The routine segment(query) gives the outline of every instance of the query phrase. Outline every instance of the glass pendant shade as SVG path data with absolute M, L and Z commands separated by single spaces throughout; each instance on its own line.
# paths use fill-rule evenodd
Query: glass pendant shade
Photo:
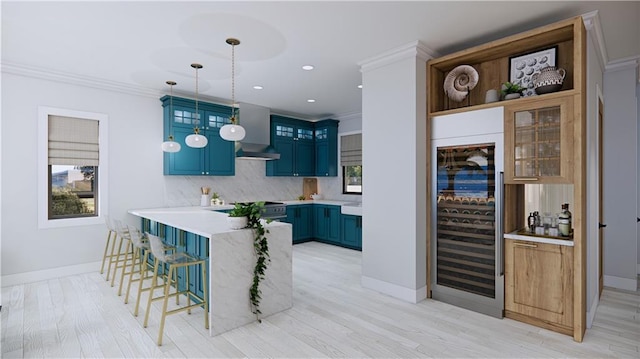
M 202 148 L 207 146 L 208 142 L 207 138 L 199 133 L 199 129 L 197 123 L 194 129 L 194 133 L 189 135 L 185 138 L 185 142 L 187 146 L 194 148 Z M 194 63 L 190 66 L 195 69 L 196 77 L 195 75 L 196 80 L 195 103 L 195 112 L 197 119 L 195 120 L 199 122 L 198 99 L 198 69 L 204 68 L 201 64 Z
M 170 136 L 168 140 L 162 143 L 162 148 L 163 152 L 167 152 L 172 153 L 178 152 L 181 150 L 181 146 L 178 142 L 174 141 L 172 136 Z
M 188 135 L 185 140 L 186 145 L 190 147 L 197 148 L 201 148 L 205 147 L 208 143 L 208 141 L 206 137 L 196 132 L 196 133 Z
M 241 126 L 234 124 L 225 124 L 220 130 L 220 135 L 224 140 L 231 141 L 240 141 L 245 138 L 246 133 L 245 129 Z

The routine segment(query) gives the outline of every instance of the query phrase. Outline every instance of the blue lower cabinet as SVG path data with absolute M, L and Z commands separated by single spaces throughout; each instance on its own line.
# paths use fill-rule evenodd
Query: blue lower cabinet
M 340 206 L 332 205 L 320 205 L 316 204 L 314 207 L 314 236 L 317 240 L 333 244 L 341 244 L 341 217 Z
M 361 250 L 362 248 L 362 217 L 353 215 L 342 215 L 341 234 L 341 244 L 346 247 L 354 249 Z
M 287 205 L 286 211 L 288 216 L 283 221 L 292 224 L 292 240 L 294 244 L 304 242 L 313 239 L 313 205 Z

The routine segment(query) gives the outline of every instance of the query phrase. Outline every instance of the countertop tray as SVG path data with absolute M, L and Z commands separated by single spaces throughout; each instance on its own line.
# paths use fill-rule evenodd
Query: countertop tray
M 545 238 L 563 240 L 573 240 L 573 228 L 570 232 L 570 234 L 568 237 L 562 236 L 556 236 L 544 235 L 536 234 L 531 232 L 527 229 L 523 229 L 516 231 L 516 234 L 526 236 L 538 237 Z

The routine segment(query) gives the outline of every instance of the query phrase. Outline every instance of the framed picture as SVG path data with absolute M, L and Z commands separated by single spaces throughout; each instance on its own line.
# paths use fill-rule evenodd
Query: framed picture
M 556 66 L 557 46 L 536 52 L 518 56 L 510 57 L 509 68 L 509 81 L 524 87 L 523 96 L 528 96 L 535 95 L 534 86 L 533 82 L 531 80 L 532 75 L 547 66 Z

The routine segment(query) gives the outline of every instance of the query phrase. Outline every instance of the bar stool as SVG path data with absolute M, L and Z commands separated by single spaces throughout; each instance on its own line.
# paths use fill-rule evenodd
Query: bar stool
M 111 258 L 114 253 L 115 243 L 117 238 L 117 234 L 110 220 L 109 216 L 105 216 L 105 221 L 108 231 L 103 257 L 101 267 L 100 274 L 104 274 L 104 267 L 108 257 L 110 259 L 106 277 L 106 281 L 108 282 L 111 268 Z M 111 251 L 108 250 L 111 244 Z
M 155 258 L 154 265 L 154 272 L 145 314 L 144 327 L 147 328 L 150 310 L 152 301 L 163 300 L 162 314 L 160 322 L 158 341 L 158 346 L 162 345 L 163 332 L 165 320 L 167 315 L 174 314 L 184 311 L 191 313 L 191 309 L 204 306 L 204 314 L 205 328 L 209 329 L 209 319 L 208 317 L 209 311 L 205 262 L 205 259 L 196 258 L 184 252 L 178 252 L 171 254 L 166 254 L 161 240 L 156 236 L 147 233 L 152 254 Z M 203 299 L 198 296 L 189 289 L 189 266 L 200 266 L 202 273 Z M 188 305 L 171 310 L 167 309 L 169 296 L 178 296 L 185 293 Z M 186 278 L 186 290 L 179 292 L 177 280 L 177 269 L 185 267 Z M 167 278 L 162 286 L 157 284 L 159 264 L 168 264 Z M 153 298 L 154 291 L 159 288 L 163 288 L 164 292 L 162 296 Z M 176 292 L 170 295 L 171 282 L 175 283 Z M 191 304 L 192 297 L 197 303 Z
M 118 251 L 114 258 L 114 271 L 111 284 L 113 288 L 118 268 L 122 268 L 118 292 L 118 296 L 122 295 L 123 284 L 125 275 L 128 274 L 127 269 L 129 261 L 133 262 L 134 258 L 134 249 L 128 227 L 124 225 L 120 220 L 114 219 L 113 222 L 120 241 L 118 247 Z M 124 243 L 124 251 L 121 249 Z
M 134 316 L 138 316 L 141 293 L 144 291 L 150 290 L 151 287 L 144 287 L 144 281 L 151 278 L 153 276 L 149 276 L 149 271 L 153 271 L 153 267 L 149 263 L 150 246 L 148 241 L 136 227 L 128 225 L 128 229 L 129 235 L 133 245 L 134 253 L 129 273 L 129 279 L 125 296 L 124 303 L 127 305 L 132 283 L 138 281 L 139 283 L 137 291 L 136 302 L 134 312 Z M 164 253 L 176 250 L 175 246 L 164 245 Z M 137 271 L 138 277 L 134 279 L 134 274 L 136 274 L 136 266 L 139 266 Z

